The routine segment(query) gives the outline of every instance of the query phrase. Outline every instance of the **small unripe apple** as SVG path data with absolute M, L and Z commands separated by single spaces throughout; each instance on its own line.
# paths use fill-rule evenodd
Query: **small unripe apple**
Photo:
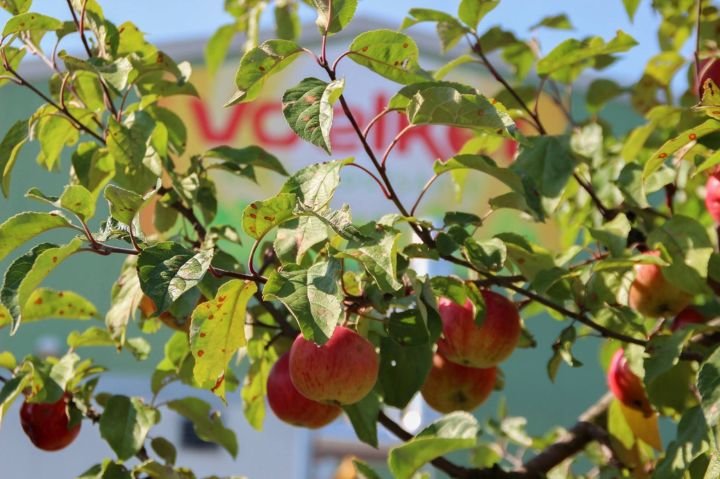
M 675 331 L 684 327 L 691 324 L 702 324 L 706 322 L 706 318 L 696 309 L 692 307 L 687 307 L 678 314 L 674 319 L 670 327 L 671 331 Z
M 463 307 L 446 298 L 438 300 L 438 308 L 443 324 L 443 336 L 438 342 L 438 352 L 450 361 L 463 365 L 478 368 L 487 368 L 497 365 L 511 355 L 517 345 L 521 332 L 520 316 L 515 305 L 504 296 L 488 290 L 483 290 L 482 294 L 485 304 L 485 319 L 480 327 L 475 322 L 472 303 L 468 299 Z
M 716 57 L 711 57 L 699 61 L 699 69 L 696 86 L 698 96 L 701 100 L 703 95 L 705 82 L 709 79 L 713 81 L 716 86 L 720 86 L 720 60 Z
M 493 390 L 496 380 L 497 367 L 485 368 L 473 368 L 453 363 L 436 353 L 433 358 L 433 363 L 429 373 L 421 389 L 421 395 L 429 406 L 433 409 L 444 414 L 459 410 L 472 411 L 485 401 Z
M 379 371 L 379 358 L 372 343 L 354 331 L 342 326 L 337 326 L 328 342 L 320 346 L 299 335 L 291 346 L 289 366 L 292 382 L 301 394 L 310 399 L 328 404 L 347 405 L 360 401 L 372 390 L 377 380 Z
M 720 172 L 715 172 L 709 176 L 706 183 L 705 194 L 705 206 L 710 215 L 716 223 L 720 223 Z
M 24 402 L 21 407 L 20 414 L 21 426 L 26 434 L 37 448 L 47 451 L 56 451 L 64 448 L 73 442 L 79 433 L 81 426 L 81 422 L 69 428 L 69 420 L 68 407 L 70 407 L 71 396 L 66 393 L 61 399 L 54 403 L 32 403 Z
M 308 399 L 300 393 L 291 381 L 289 370 L 289 353 L 285 353 L 274 365 L 268 377 L 267 386 L 267 395 L 269 404 L 272 410 L 279 419 L 287 423 L 297 426 L 315 429 L 325 426 L 337 418 L 343 410 L 336 406 L 322 403 Z
M 643 315 L 648 317 L 657 318 L 676 315 L 691 303 L 692 296 L 668 281 L 665 277 L 660 266 L 653 264 L 636 264 L 634 267 L 635 277 L 630 287 L 628 299 L 629 306 Z M 659 256 L 659 251 L 651 251 L 646 254 Z
M 621 402 L 627 406 L 641 411 L 646 415 L 650 415 L 653 411 L 648 399 L 644 386 L 641 380 L 630 368 L 625 357 L 622 349 L 618 349 L 612 358 L 607 375 L 608 386 L 615 397 Z

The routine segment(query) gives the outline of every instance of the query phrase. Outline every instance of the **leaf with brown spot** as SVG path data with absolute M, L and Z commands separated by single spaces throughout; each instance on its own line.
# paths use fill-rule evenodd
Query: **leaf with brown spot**
M 193 373 L 195 381 L 202 387 L 211 390 L 221 398 L 225 399 L 225 383 L 220 379 L 224 377 L 229 362 L 239 349 L 246 344 L 245 331 L 246 304 L 257 290 L 255 283 L 238 280 L 231 280 L 220 287 L 218 293 L 214 299 L 201 304 L 193 311 L 190 332 L 190 346 L 191 352 L 195 359 Z

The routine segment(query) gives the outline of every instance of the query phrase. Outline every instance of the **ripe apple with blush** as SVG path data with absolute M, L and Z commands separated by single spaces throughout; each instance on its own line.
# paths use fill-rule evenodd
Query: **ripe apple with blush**
M 699 69 L 696 84 L 697 93 L 699 98 L 702 99 L 705 84 L 708 79 L 712 80 L 715 85 L 720 87 L 720 60 L 716 57 L 711 57 L 700 60 L 699 65 Z
M 324 345 L 318 345 L 300 335 L 294 341 L 290 351 L 289 369 L 292 382 L 301 394 L 310 399 L 328 404 L 347 405 L 360 401 L 374 388 L 379 372 L 379 358 L 372 343 L 353 330 L 343 326 L 337 326 L 330 339 Z
M 708 212 L 716 223 L 720 223 L 720 171 L 716 170 L 708 177 L 705 190 L 705 205 Z
M 453 363 L 436 353 L 433 358 L 433 363 L 429 373 L 421 389 L 421 395 L 429 406 L 433 409 L 444 414 L 459 410 L 472 411 L 485 401 L 489 396 L 494 388 L 496 380 L 497 368 L 473 368 Z
M 72 407 L 71 400 L 72 396 L 66 392 L 61 399 L 53 403 L 30 403 L 26 401 L 22 404 L 20 411 L 20 419 L 22 428 L 31 441 L 37 448 L 47 451 L 55 451 L 63 449 L 73 442 L 80 432 L 81 422 L 69 428 L 69 407 Z
M 292 425 L 314 429 L 322 427 L 330 423 L 338 417 L 342 411 L 339 407 L 311 400 L 302 395 L 293 384 L 290 377 L 289 366 L 290 357 L 289 352 L 282 355 L 272 368 L 267 380 L 267 395 L 269 404 L 272 410 L 279 419 Z
M 628 298 L 628 303 L 631 308 L 648 317 L 657 318 L 676 315 L 691 303 L 693 297 L 689 294 L 668 281 L 663 274 L 661 266 L 654 264 L 636 264 L 634 267 L 635 277 L 630 286 Z M 645 253 L 649 255 L 659 256 L 660 252 L 656 250 Z
M 653 411 L 649 401 L 642 381 L 630 368 L 623 350 L 619 349 L 614 355 L 611 360 L 607 375 L 608 386 L 615 397 L 621 402 L 628 407 L 642 411 L 647 416 L 651 415 Z
M 438 309 L 443 325 L 443 336 L 438 342 L 438 352 L 447 359 L 455 363 L 476 368 L 488 368 L 498 364 L 510 356 L 516 347 L 521 333 L 521 325 L 519 313 L 514 303 L 497 293 L 485 289 L 481 293 L 485 303 L 485 319 L 480 327 L 475 322 L 472 302 L 468 299 L 462 307 L 448 298 L 439 298 Z

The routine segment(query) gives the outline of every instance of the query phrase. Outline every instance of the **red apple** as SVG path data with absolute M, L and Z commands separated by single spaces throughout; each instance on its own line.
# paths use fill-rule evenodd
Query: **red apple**
M 607 379 L 609 388 L 615 397 L 626 406 L 642 411 L 645 415 L 649 415 L 653 413 L 652 407 L 648 400 L 644 386 L 641 380 L 630 368 L 624 355 L 624 350 L 618 349 L 612 359 L 608 371 Z
M 32 403 L 24 402 L 20 410 L 21 426 L 34 445 L 40 449 L 47 451 L 56 451 L 64 448 L 74 441 L 79 433 L 81 427 L 80 423 L 70 428 L 68 427 L 69 423 L 68 407 L 70 407 L 71 396 L 67 393 L 56 403 Z
M 315 429 L 327 425 L 338 417 L 342 411 L 339 407 L 311 400 L 300 394 L 293 384 L 290 377 L 289 366 L 290 355 L 286 352 L 274 365 L 268 377 L 267 386 L 267 396 L 270 407 L 278 418 L 283 421 L 296 426 Z
M 485 319 L 481 327 L 475 323 L 472 304 L 469 299 L 461 306 L 446 298 L 441 298 L 438 303 L 438 308 L 443 324 L 443 337 L 438 342 L 438 352 L 452 362 L 476 368 L 487 368 L 497 365 L 511 355 L 517 345 L 521 332 L 520 316 L 514 304 L 502 295 L 483 289 L 482 294 L 485 304 Z
M 354 331 L 342 326 L 338 326 L 327 343 L 321 346 L 300 336 L 295 339 L 290 351 L 289 369 L 292 382 L 301 394 L 312 400 L 335 405 L 346 405 L 358 402 L 372 390 L 378 378 L 379 366 L 378 356 L 372 343 Z
M 709 176 L 706 183 L 705 204 L 706 208 L 710 215 L 716 223 L 720 223 L 720 172 L 715 172 Z
M 433 365 L 421 389 L 421 394 L 429 406 L 440 413 L 446 414 L 457 410 L 472 411 L 487 399 L 495 386 L 497 367 L 485 368 L 473 368 L 460 365 L 447 360 L 439 354 L 435 354 L 433 358 Z
M 698 80 L 696 84 L 697 93 L 700 99 L 702 99 L 705 82 L 709 79 L 713 81 L 716 86 L 720 86 L 720 59 L 714 57 L 701 60 L 699 64 Z
M 676 315 L 691 303 L 693 296 L 669 282 L 665 277 L 660 266 L 653 264 L 638 264 L 634 267 L 635 277 L 630 287 L 628 300 L 629 306 L 645 316 L 655 318 Z M 646 254 L 659 256 L 659 251 L 651 251 Z
M 684 327 L 690 324 L 701 324 L 706 322 L 706 318 L 696 309 L 692 307 L 687 307 L 676 316 L 673 321 L 670 327 L 671 331 L 675 331 Z

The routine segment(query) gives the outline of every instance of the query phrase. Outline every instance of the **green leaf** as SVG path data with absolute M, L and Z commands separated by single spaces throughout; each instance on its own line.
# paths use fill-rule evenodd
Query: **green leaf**
M 463 250 L 465 257 L 475 266 L 483 270 L 490 271 L 498 271 L 502 269 L 507 258 L 507 249 L 504 242 L 496 238 L 483 241 L 478 241 L 472 238 L 467 238 L 464 243 Z
M 634 17 L 640 3 L 640 0 L 622 0 L 629 19 L 632 23 L 634 21 Z
M 716 424 L 720 418 L 720 347 L 714 351 L 702 365 L 698 373 L 697 384 L 698 391 L 701 397 L 701 405 L 706 420 L 708 424 Z
M 127 326 L 133 317 L 140 303 L 143 293 L 140 284 L 137 268 L 137 258 L 133 256 L 127 258 L 123 264 L 118 280 L 113 284 L 111 292 L 111 305 L 105 317 L 105 324 L 112 337 L 122 343 L 124 339 Z
M 218 413 L 211 413 L 211 408 L 208 403 L 198 398 L 188 397 L 183 399 L 168 401 L 168 408 L 178 413 L 192 422 L 196 433 L 200 439 L 218 444 L 228 451 L 233 457 L 237 456 L 238 448 L 237 439 L 235 433 L 230 429 L 224 427 Z
M 399 233 L 391 228 L 382 228 L 377 232 L 376 226 L 371 223 L 362 229 L 360 233 L 372 239 L 357 241 L 351 241 L 346 249 L 337 255 L 341 257 L 354 259 L 360 263 L 367 272 L 376 282 L 379 288 L 385 292 L 392 293 L 400 289 L 403 285 L 398 280 L 397 253 Z
M 351 21 L 355 13 L 357 6 L 357 0 L 311 0 L 318 12 L 318 16 L 316 20 L 316 24 L 322 33 L 334 34 L 345 28 Z M 330 10 L 330 2 L 332 2 L 332 19 L 329 18 Z
M 233 40 L 238 31 L 237 27 L 233 24 L 224 25 L 217 29 L 209 39 L 204 51 L 205 55 L 205 62 L 209 75 L 214 76 L 219 68 L 224 62 Z
M 429 341 L 424 344 L 413 346 L 406 346 L 399 344 L 391 338 L 382 338 L 380 346 L 380 357 L 381 361 L 380 368 L 379 383 L 382 389 L 385 404 L 402 409 L 405 408 L 422 386 L 431 367 L 433 353 Z
M 158 313 L 164 312 L 182 295 L 198 284 L 206 273 L 212 259 L 212 251 L 205 250 L 195 253 L 174 242 L 163 242 L 144 249 L 140 254 L 138 258 L 137 268 L 142 290 L 153 300 L 158 309 Z
M 608 248 L 612 256 L 617 257 L 622 257 L 625 251 L 628 235 L 631 229 L 631 225 L 626 216 L 621 214 L 610 221 L 605 223 L 600 228 L 589 228 L 588 231 L 592 237 Z
M 606 79 L 595 79 L 588 88 L 586 99 L 587 105 L 589 110 L 594 113 L 599 111 L 605 104 L 625 92 L 626 90 L 614 81 Z
M 9 19 L 5 25 L 3 31 L 3 36 L 7 37 L 13 34 L 24 32 L 44 32 L 58 30 L 64 25 L 60 20 L 42 14 L 31 12 L 26 12 L 15 16 Z
M 17 160 L 18 155 L 22 147 L 27 141 L 29 132 L 27 120 L 23 121 L 21 120 L 13 124 L 0 143 L 0 177 L 3 195 L 8 198 L 9 193 L 11 173 Z
M 277 38 L 285 40 L 297 41 L 299 38 L 302 30 L 302 26 L 298 12 L 298 4 L 293 2 L 288 2 L 284 4 L 277 3 L 275 7 L 275 16 L 276 34 Z
M 293 217 L 293 213 L 296 205 L 297 198 L 295 194 L 287 193 L 281 193 L 267 200 L 253 202 L 244 209 L 242 223 L 243 229 L 246 233 L 257 240 L 261 238 L 275 227 Z
M 403 84 L 408 84 L 431 79 L 430 75 L 421 69 L 418 63 L 419 57 L 419 50 L 413 39 L 407 35 L 389 30 L 373 30 L 361 34 L 354 39 L 349 48 L 349 58 L 361 65 L 390 80 Z
M 72 291 L 58 291 L 46 288 L 38 288 L 31 293 L 26 302 L 23 312 L 22 321 L 26 323 L 34 321 L 52 318 L 57 318 L 77 320 L 83 320 L 92 319 L 97 317 L 97 310 L 93 304 L 82 296 Z
M 131 226 L 135 217 L 143 205 L 145 200 L 142 196 L 136 193 L 111 184 L 106 187 L 104 191 L 104 197 L 108 202 L 111 216 L 120 222 Z
M 302 333 L 305 338 L 318 344 L 323 344 L 329 340 L 336 326 L 343 316 L 343 296 L 339 286 L 341 267 L 340 261 L 332 259 L 318 261 L 308 269 L 298 269 L 287 266 L 281 271 L 272 272 L 263 290 L 263 297 L 267 300 L 277 300 L 283 303 L 297 321 Z
M 559 14 L 545 17 L 530 27 L 530 30 L 534 30 L 543 27 L 562 30 L 572 30 L 573 27 L 566 14 Z
M 84 187 L 80 185 L 67 185 L 58 201 L 60 206 L 75 214 L 85 222 L 94 216 L 96 207 L 95 200 L 90 192 Z
M 258 167 L 270 170 L 285 176 L 289 175 L 284 167 L 276 157 L 260 147 L 254 145 L 243 148 L 236 148 L 228 146 L 219 146 L 207 151 L 203 155 L 204 158 L 213 158 L 223 160 L 224 168 L 230 171 L 234 169 L 242 169 L 248 167 Z
M 710 430 L 703 411 L 699 406 L 688 410 L 682 416 L 678 424 L 676 437 L 668 446 L 664 457 L 658 464 L 654 477 L 673 479 L 682 479 L 686 477 L 687 470 L 693 460 L 709 450 L 712 439 L 710 435 Z
M 335 80 L 330 83 L 314 78 L 306 78 L 294 87 L 286 91 L 283 97 L 283 114 L 291 128 L 301 138 L 315 145 L 323 148 L 326 152 L 331 153 L 330 134 L 333 121 L 333 105 L 339 98 L 344 88 L 344 80 Z
M 274 348 L 266 348 L 267 343 L 271 340 L 270 334 L 266 333 L 252 338 L 248 341 L 247 354 L 250 360 L 250 366 L 243 385 L 241 393 L 243 401 L 243 413 L 249 424 L 258 431 L 262 430 L 263 421 L 265 417 L 265 407 L 267 391 L 267 382 L 271 369 L 277 358 Z
M 708 266 L 713 250 L 712 243 L 704 227 L 695 219 L 681 215 L 674 215 L 673 217 L 651 232 L 647 240 L 648 244 L 654 246 L 660 246 L 666 250 L 672 259 L 671 265 L 663 269 L 663 274 L 671 283 L 693 295 L 708 291 L 706 280 L 708 276 Z
M 500 0 L 461 0 L 458 11 L 459 18 L 467 25 L 473 29 L 476 29 L 480 21 L 492 10 L 499 5 Z
M 115 395 L 108 400 L 100 419 L 99 426 L 101 435 L 109 444 L 120 460 L 129 459 L 137 453 L 143 445 L 148 432 L 160 419 L 160 414 L 155 408 L 145 405 L 140 398 L 131 398 L 120 395 Z
M 336 160 L 323 163 L 317 163 L 304 168 L 298 171 L 287 180 L 282 189 L 282 193 L 291 193 L 297 196 L 297 198 L 306 208 L 310 208 L 317 211 L 323 209 L 331 200 L 340 182 L 340 172 L 343 167 L 354 161 L 351 157 L 343 160 Z
M 139 121 L 136 126 L 129 128 L 111 118 L 108 123 L 107 138 L 107 142 L 108 150 L 115 161 L 120 164 L 131 165 L 136 165 L 141 164 L 145 156 L 147 148 L 146 142 L 149 137 L 150 132 L 143 129 Z
M 231 280 L 221 286 L 215 298 L 201 304 L 193 311 L 190 332 L 190 348 L 195 361 L 193 376 L 201 387 L 212 390 L 217 395 L 224 399 L 225 395 L 225 377 L 229 362 L 239 349 L 246 344 L 245 331 L 245 324 L 247 303 L 257 290 L 255 283 L 241 280 Z
M 48 248 L 43 250 L 37 257 L 29 270 L 17 287 L 17 304 L 19 308 L 19 315 L 13 318 L 13 323 L 11 329 L 11 334 L 15 333 L 27 309 L 33 310 L 33 308 L 39 304 L 30 304 L 29 300 L 36 291 L 43 280 L 58 266 L 71 255 L 78 251 L 84 242 L 80 238 L 76 238 L 65 246 Z M 34 301 L 43 299 L 39 297 L 35 297 Z
M 361 441 L 375 448 L 378 447 L 377 429 L 378 415 L 380 411 L 380 399 L 377 393 L 373 391 L 358 402 L 350 405 L 343 406 L 343 409 L 348 417 L 358 438 Z
M 442 124 L 452 126 L 476 129 L 489 129 L 498 133 L 514 128 L 514 123 L 509 116 L 498 111 L 484 95 L 474 94 L 464 94 L 454 88 L 446 86 L 442 87 L 432 87 L 418 91 L 413 97 L 407 108 L 408 121 L 412 124 Z
M 550 380 L 554 383 L 561 361 L 572 367 L 579 367 L 583 364 L 573 356 L 572 349 L 577 336 L 575 326 L 568 326 L 562 330 L 552 347 L 554 353 L 547 365 L 547 370 Z
M 32 0 L 0 0 L 0 8 L 4 9 L 13 15 L 18 15 L 27 12 L 32 4 Z
M 573 66 L 587 61 L 599 56 L 622 52 L 626 51 L 638 44 L 631 36 L 619 30 L 614 38 L 606 43 L 601 37 L 590 37 L 581 41 L 574 39 L 568 39 L 562 42 L 537 63 L 537 73 L 541 76 L 546 76 L 565 67 Z
M 79 143 L 72 155 L 72 167 L 79 183 L 91 192 L 95 200 L 97 198 L 103 186 L 105 186 L 115 174 L 115 163 L 105 147 L 101 149 L 97 144 L 91 142 Z
M 247 52 L 243 57 L 236 75 L 236 83 L 238 90 L 225 106 L 233 105 L 238 103 L 251 101 L 257 97 L 266 79 L 270 76 L 281 71 L 296 59 L 297 55 L 303 51 L 301 47 L 292 41 L 282 40 L 269 40 Z
M 387 109 L 392 110 L 406 110 L 412 101 L 416 94 L 425 90 L 433 88 L 440 88 L 444 87 L 452 89 L 464 95 L 478 95 L 477 89 L 460 83 L 443 81 L 429 81 L 410 84 L 402 88 L 392 97 L 388 103 Z
M 353 459 L 353 463 L 356 469 L 358 475 L 358 479 L 381 479 L 380 475 L 373 470 L 369 465 L 364 462 L 357 459 Z
M 3 418 L 14 402 L 20 395 L 32 382 L 32 374 L 23 374 L 14 376 L 5 383 L 0 390 L 0 425 Z
M 720 121 L 713 119 L 709 119 L 701 124 L 685 131 L 673 138 L 665 142 L 661 148 L 657 150 L 645 164 L 643 170 L 643 180 L 647 181 L 647 179 L 661 167 L 670 156 L 691 142 L 696 141 L 697 139 L 720 130 Z
M 176 448 L 173 443 L 166 439 L 162 437 L 156 437 L 151 440 L 151 446 L 153 450 L 158 456 L 164 460 L 166 464 L 170 465 L 174 465 L 176 461 L 177 456 L 177 452 Z
M 405 444 L 391 448 L 389 454 L 388 462 L 390 470 L 394 477 L 398 479 L 409 479 L 421 467 L 426 463 L 436 458 L 458 450 L 473 448 L 477 445 L 477 436 L 479 432 L 479 425 L 477 421 L 471 414 L 464 412 L 453 412 L 435 421 L 415 437 Z
M 679 357 L 682 352 L 684 345 L 693 333 L 692 329 L 688 328 L 682 328 L 671 335 L 657 335 L 652 337 L 649 342 L 647 349 L 652 352 L 644 361 L 644 369 L 645 373 L 643 378 L 647 386 L 651 384 L 678 363 Z
M 60 157 L 63 150 L 66 146 L 74 145 L 79 139 L 79 135 L 78 131 L 72 123 L 63 116 L 52 114 L 48 112 L 40 117 L 32 129 L 34 137 L 40 142 L 40 153 L 37 158 L 37 162 L 49 171 L 57 171 L 59 168 Z
M 94 347 L 117 346 L 117 344 L 107 329 L 96 327 L 90 327 L 81 332 L 77 331 L 73 331 L 68 335 L 67 340 L 68 347 L 75 349 L 82 347 Z
M 555 205 L 564 191 L 566 185 L 572 175 L 576 163 L 569 146 L 569 137 L 541 136 L 528 138 L 528 144 L 522 151 L 510 168 L 514 172 L 521 178 L 524 186 L 526 202 L 530 205 L 534 205 L 534 199 L 540 196 L 544 211 L 552 211 Z M 542 218 L 542 211 L 536 211 L 538 217 Z

